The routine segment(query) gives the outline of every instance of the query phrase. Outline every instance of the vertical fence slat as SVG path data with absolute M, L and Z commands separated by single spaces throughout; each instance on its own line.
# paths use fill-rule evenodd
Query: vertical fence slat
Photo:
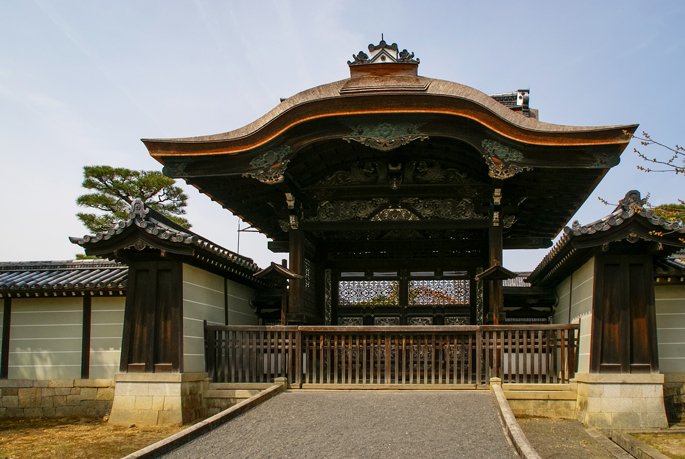
M 270 382 L 277 377 L 285 377 L 298 388 L 303 384 L 403 384 L 467 384 L 488 385 L 490 376 L 499 376 L 505 383 L 566 383 L 575 374 L 579 326 L 483 326 L 468 331 L 457 328 L 436 329 L 429 331 L 409 328 L 391 332 L 386 329 L 354 331 L 339 326 L 321 331 L 305 331 L 298 327 L 209 326 L 205 325 L 206 372 L 212 381 L 237 383 Z

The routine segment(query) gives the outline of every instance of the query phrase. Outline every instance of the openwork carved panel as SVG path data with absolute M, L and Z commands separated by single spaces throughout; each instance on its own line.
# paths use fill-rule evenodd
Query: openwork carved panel
M 433 318 L 431 317 L 409 317 L 407 323 L 408 321 L 408 325 L 417 326 L 425 326 L 432 325 L 433 323 Z
M 440 280 L 411 280 L 409 283 L 409 305 L 446 305 L 469 304 L 470 296 L 470 289 L 469 280 L 451 279 L 444 279 Z
M 445 325 L 450 325 L 448 326 L 457 325 L 469 325 L 470 321 L 468 317 L 445 317 Z
M 374 325 L 377 326 L 396 326 L 400 325 L 400 318 L 398 317 L 375 317 L 374 320 Z
M 324 275 L 324 286 L 325 316 L 325 325 L 331 325 L 332 295 L 332 285 L 331 270 L 326 268 Z
M 477 325 L 483 325 L 484 307 L 483 282 L 482 279 L 478 281 L 476 281 L 477 297 L 476 311 L 476 315 Z M 477 267 L 476 270 L 476 275 L 480 274 L 484 271 L 482 267 Z
M 363 318 L 361 317 L 340 317 L 338 320 L 338 325 L 345 326 L 362 326 L 363 324 Z
M 339 281 L 338 304 L 342 306 L 347 305 L 399 305 L 399 282 L 395 280 L 374 280 L 372 281 Z
M 314 264 L 309 259 L 305 259 L 304 287 L 304 303 L 305 311 L 314 315 L 318 315 L 316 310 L 315 281 L 315 271 Z

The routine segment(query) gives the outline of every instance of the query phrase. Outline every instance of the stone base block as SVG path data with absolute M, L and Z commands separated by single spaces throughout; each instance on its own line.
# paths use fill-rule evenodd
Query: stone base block
M 667 415 L 669 423 L 681 423 L 685 422 L 685 373 L 665 373 L 664 390 L 664 401 Z
M 664 396 L 663 392 L 664 374 L 598 374 L 582 373 L 575 376 L 578 387 L 578 398 L 576 404 L 577 419 L 587 426 L 603 429 L 627 430 L 636 429 L 664 428 L 668 426 L 664 404 Z
M 115 375 L 115 388 L 112 409 L 109 422 L 113 424 L 130 425 L 181 425 L 190 423 L 203 417 L 203 392 L 205 383 L 206 373 L 121 373 Z

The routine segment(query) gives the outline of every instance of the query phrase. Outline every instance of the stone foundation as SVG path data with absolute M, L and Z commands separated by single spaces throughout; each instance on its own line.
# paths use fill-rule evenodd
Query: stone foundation
M 664 396 L 663 392 L 664 374 L 601 374 L 579 373 L 576 376 L 578 398 L 576 408 L 578 420 L 587 426 L 604 429 L 615 429 L 620 430 L 668 427 L 664 404 Z
M 667 418 L 670 423 L 681 423 L 685 422 L 685 373 L 664 373 L 664 401 Z
M 514 415 L 519 416 L 529 416 L 565 419 L 576 419 L 577 385 L 574 379 L 571 383 L 563 384 L 502 384 L 503 392 Z
M 0 417 L 101 417 L 110 413 L 114 394 L 114 384 L 112 380 L 100 379 L 61 379 L 39 380 L 0 380 Z
M 109 422 L 114 424 L 131 425 L 179 425 L 188 424 L 203 417 L 204 413 L 203 404 L 203 395 L 206 373 L 119 373 L 114 375 L 116 384 L 112 409 Z

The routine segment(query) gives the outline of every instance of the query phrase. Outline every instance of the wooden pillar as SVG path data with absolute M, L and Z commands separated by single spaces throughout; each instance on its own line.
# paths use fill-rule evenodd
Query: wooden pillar
M 141 372 L 148 373 L 171 372 L 183 372 L 182 269 L 180 262 L 141 261 L 130 263 L 129 269 L 120 365 L 120 372 Z
M 591 349 L 590 354 L 590 373 L 659 373 L 655 306 L 653 280 L 653 261 L 650 255 L 640 255 L 608 254 L 595 257 L 594 293 L 593 297 Z M 615 253 L 628 252 L 632 247 L 625 242 L 623 247 L 616 247 Z
M 289 290 L 288 319 L 288 323 L 302 323 L 304 320 L 304 292 L 305 282 L 304 278 L 305 272 L 305 242 L 303 230 L 296 228 L 291 228 L 289 232 L 289 259 L 290 270 L 303 277 L 290 280 Z
M 0 366 L 0 379 L 7 379 L 8 376 L 10 341 L 11 309 L 11 298 L 5 296 L 4 301 L 3 324 L 1 350 L 2 351 Z
M 503 236 L 502 229 L 501 194 L 501 185 L 495 184 L 493 195 L 492 218 L 491 225 L 489 231 L 489 257 L 490 267 L 497 266 L 502 266 Z M 503 310 L 503 289 L 501 280 L 493 280 L 489 282 L 489 291 L 490 311 L 493 315 L 493 324 L 499 325 L 499 318 Z
M 83 297 L 82 328 L 82 349 L 81 372 L 81 379 L 88 379 L 89 377 L 90 358 L 91 336 L 91 313 L 92 309 L 91 302 L 91 297 L 87 291 Z

